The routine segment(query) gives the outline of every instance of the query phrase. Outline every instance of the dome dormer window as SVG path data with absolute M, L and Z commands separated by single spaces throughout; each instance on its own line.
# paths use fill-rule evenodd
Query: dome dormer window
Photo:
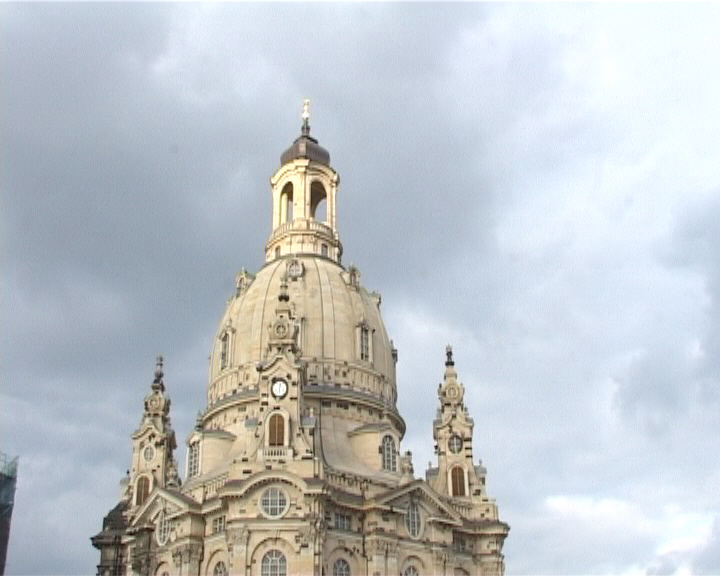
M 229 336 L 226 331 L 221 338 L 220 364 L 220 370 L 227 368 L 229 361 L 228 362 L 229 346 Z
M 370 360 L 369 334 L 369 330 L 366 326 L 362 326 L 360 330 L 360 360 Z
M 231 366 L 233 362 L 232 354 L 234 331 L 232 320 L 228 319 L 222 328 L 218 336 L 219 344 L 219 349 L 217 353 L 217 362 L 218 368 L 221 372 Z
M 357 355 L 360 360 L 372 363 L 373 359 L 372 332 L 367 322 L 363 319 L 356 329 L 357 347 Z

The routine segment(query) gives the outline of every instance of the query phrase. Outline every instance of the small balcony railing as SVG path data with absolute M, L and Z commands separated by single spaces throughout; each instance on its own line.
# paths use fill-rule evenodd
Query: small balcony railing
M 262 453 L 262 460 L 269 460 L 292 459 L 293 453 L 292 449 L 287 447 L 281 446 L 269 446 L 263 448 Z

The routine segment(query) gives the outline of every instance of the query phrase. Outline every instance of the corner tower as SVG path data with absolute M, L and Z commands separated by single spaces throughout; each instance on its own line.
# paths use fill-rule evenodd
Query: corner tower
M 310 135 L 309 112 L 309 100 L 304 100 L 301 134 L 281 156 L 281 166 L 271 179 L 273 203 L 273 230 L 266 246 L 266 262 L 290 254 L 311 254 L 323 256 L 340 263 L 342 255 L 342 246 L 336 228 L 336 199 L 340 177 L 330 165 L 330 154 Z

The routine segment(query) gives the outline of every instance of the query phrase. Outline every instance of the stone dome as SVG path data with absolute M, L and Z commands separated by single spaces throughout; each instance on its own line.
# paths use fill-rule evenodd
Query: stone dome
M 387 334 L 380 312 L 381 295 L 368 292 L 359 282 L 359 272 L 353 267 L 347 270 L 333 260 L 310 254 L 293 254 L 268 263 L 254 277 L 246 272 L 239 273 L 237 293 L 230 299 L 218 329 L 211 354 L 208 393 L 208 412 L 217 412 L 216 408 L 234 406 L 233 397 L 239 399 L 257 383 L 257 366 L 266 359 L 270 335 L 269 328 L 274 319 L 283 278 L 287 277 L 289 301 L 297 331 L 298 354 L 307 366 L 307 383 L 336 397 L 341 393 L 381 411 L 396 413 L 397 398 L 395 368 L 396 352 Z
M 398 442 L 405 431 L 405 424 L 396 407 L 397 394 L 395 365 L 397 353 L 386 331 L 380 312 L 381 295 L 368 292 L 360 283 L 360 274 L 356 268 L 341 266 L 342 246 L 336 226 L 336 216 L 339 176 L 329 164 L 329 154 L 310 136 L 307 106 L 304 102 L 302 135 L 282 158 L 281 166 L 271 178 L 272 210 L 272 230 L 265 248 L 266 264 L 254 275 L 243 270 L 237 277 L 236 293 L 228 302 L 212 346 L 207 397 L 208 405 L 199 422 L 201 429 L 221 430 L 245 439 L 247 430 L 271 403 L 272 395 L 268 393 L 267 369 L 279 356 L 278 342 L 282 341 L 282 354 L 294 359 L 284 378 L 293 386 L 300 385 L 298 397 L 302 396 L 303 417 L 322 412 L 324 425 L 352 426 L 356 445 L 364 436 L 377 434 L 388 425 Z M 294 148 L 297 143 L 313 143 L 311 148 Z M 332 460 L 332 449 L 325 451 L 326 461 Z

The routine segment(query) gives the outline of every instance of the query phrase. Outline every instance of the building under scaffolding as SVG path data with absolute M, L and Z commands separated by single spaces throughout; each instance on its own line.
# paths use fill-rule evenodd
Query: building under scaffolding
M 11 519 L 13 508 L 18 466 L 18 457 L 10 458 L 4 453 L 0 452 L 0 576 L 4 576 L 5 570 L 6 556 L 8 547 Z

